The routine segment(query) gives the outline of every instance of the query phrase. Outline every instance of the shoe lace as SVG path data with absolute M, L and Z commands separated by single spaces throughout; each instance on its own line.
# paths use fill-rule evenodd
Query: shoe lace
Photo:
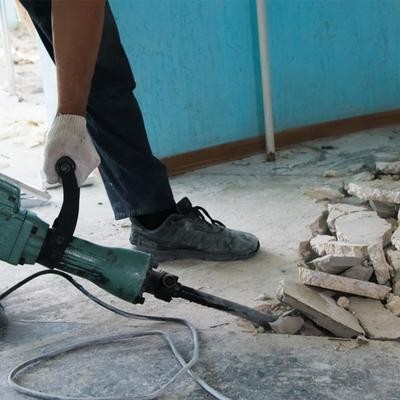
M 212 218 L 210 215 L 203 207 L 199 206 L 193 206 L 191 210 L 195 215 L 203 221 L 210 224 L 214 225 L 218 225 L 224 227 L 226 226 L 221 222 Z M 206 217 L 210 220 L 211 221 L 207 221 Z

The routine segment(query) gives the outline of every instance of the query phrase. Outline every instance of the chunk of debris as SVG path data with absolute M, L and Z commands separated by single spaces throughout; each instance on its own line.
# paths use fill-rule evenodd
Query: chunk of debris
M 383 243 L 383 245 L 389 244 L 392 232 L 392 225 L 377 215 L 375 211 L 362 211 L 354 213 L 344 215 L 336 219 L 334 224 L 337 237 L 339 241 L 355 244 L 359 244 L 368 246 L 377 242 Z
M 281 281 L 277 294 L 278 299 L 299 311 L 308 317 L 319 326 L 323 327 L 334 334 L 339 337 L 352 338 L 365 333 L 353 315 L 337 305 L 334 300 L 322 295 L 315 290 L 292 281 Z
M 311 260 L 314 256 L 314 254 L 311 248 L 310 241 L 308 240 L 306 241 L 301 241 L 299 244 L 299 248 L 298 250 L 299 254 L 305 262 L 307 262 Z
M 298 316 L 282 316 L 275 321 L 270 323 L 270 325 L 273 331 L 277 333 L 284 334 L 296 334 L 302 327 L 304 323 L 304 319 Z
M 394 181 L 378 180 L 367 182 L 353 182 L 349 183 L 348 188 L 348 193 L 358 197 L 364 200 L 374 200 L 391 203 L 400 204 L 400 186 L 399 182 Z
M 348 269 L 341 274 L 341 276 L 354 279 L 365 281 L 369 281 L 374 271 L 373 267 L 368 265 L 365 266 L 361 264 L 359 264 Z
M 328 233 L 329 231 L 327 223 L 328 210 L 324 210 L 321 215 L 317 217 L 315 221 L 310 225 L 310 229 L 313 235 L 324 235 Z
M 343 308 L 347 310 L 349 309 L 349 299 L 347 297 L 343 296 L 342 296 L 338 298 L 337 303 L 338 306 Z
M 309 270 L 305 268 L 299 268 L 299 279 L 301 283 L 308 285 L 332 290 L 344 293 L 347 293 L 375 299 L 383 299 L 390 293 L 391 288 L 383 285 L 379 285 L 371 282 L 367 282 L 349 278 L 341 276 L 333 275 L 318 271 Z
M 387 310 L 380 301 L 357 297 L 350 297 L 350 310 L 359 321 L 361 325 L 364 329 L 367 337 L 371 339 L 388 340 L 398 340 L 400 337 L 400 319 Z
M 375 200 L 370 200 L 369 203 L 372 209 L 377 213 L 380 218 L 393 218 L 397 217 L 398 207 L 399 209 L 398 205 L 392 203 L 388 203 Z
M 328 186 L 324 186 L 324 187 L 315 188 L 313 189 L 307 190 L 304 194 L 311 198 L 316 202 L 327 200 L 330 201 L 338 201 L 344 198 L 345 197 L 343 193 L 341 193 L 338 189 L 332 188 Z
M 400 296 L 389 294 L 387 298 L 386 308 L 390 311 L 396 316 L 400 316 Z
M 323 177 L 328 177 L 326 178 L 332 177 L 336 177 L 337 175 L 337 171 L 335 170 L 327 170 L 323 172 Z
M 390 280 L 390 271 L 391 267 L 387 262 L 385 256 L 382 245 L 381 243 L 376 243 L 368 246 L 368 253 L 372 262 L 375 273 L 378 283 L 383 285 Z
M 389 262 L 393 269 L 394 273 L 396 273 L 400 271 L 400 251 L 392 249 L 388 249 L 386 252 L 386 255 Z
M 391 238 L 391 241 L 394 247 L 398 250 L 400 250 L 400 228 L 397 228 L 393 234 Z
M 332 274 L 339 274 L 351 267 L 359 265 L 363 260 L 363 258 L 357 257 L 333 256 L 331 255 L 328 255 L 314 259 L 311 263 L 314 267 L 316 269 L 320 271 Z
M 360 345 L 365 345 L 369 343 L 369 338 L 368 340 L 365 336 L 361 336 L 361 335 L 356 338 L 356 341 L 359 346 Z
M 335 238 L 335 237 L 328 235 L 317 235 L 310 240 L 310 244 L 313 251 L 320 256 L 322 256 L 326 254 L 325 247 L 328 242 L 337 240 Z
M 384 174 L 400 174 L 400 161 L 390 162 L 379 161 L 377 162 L 376 163 L 376 170 Z
M 364 211 L 368 211 L 367 207 L 363 206 L 358 206 L 346 204 L 338 203 L 336 204 L 328 204 L 328 213 L 327 222 L 329 230 L 333 233 L 336 231 L 335 227 L 335 223 L 336 219 L 342 216 L 357 212 Z
M 342 242 L 334 241 L 330 241 L 325 244 L 325 252 L 327 255 L 340 256 L 352 257 L 356 257 L 364 259 L 368 257 L 367 245 L 353 244 Z

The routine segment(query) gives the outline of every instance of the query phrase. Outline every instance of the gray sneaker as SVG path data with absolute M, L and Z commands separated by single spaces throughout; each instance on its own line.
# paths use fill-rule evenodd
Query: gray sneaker
M 250 258 L 259 250 L 259 241 L 254 235 L 247 233 L 226 228 L 222 223 L 211 218 L 207 211 L 201 207 L 193 207 L 188 198 L 183 198 L 177 205 L 177 213 L 171 214 L 159 228 L 153 230 L 145 229 L 135 218 L 131 218 L 132 226 L 130 241 L 138 250 L 152 254 L 157 262 L 168 260 L 181 259 L 186 258 L 208 260 L 237 260 Z

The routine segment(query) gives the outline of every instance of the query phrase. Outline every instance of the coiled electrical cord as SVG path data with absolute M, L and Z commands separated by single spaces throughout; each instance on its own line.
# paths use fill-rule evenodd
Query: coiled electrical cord
M 87 297 L 102 307 L 119 315 L 131 319 L 178 323 L 187 327 L 191 334 L 193 345 L 192 357 L 187 363 L 178 350 L 168 334 L 160 330 L 141 331 L 129 334 L 125 334 L 88 339 L 59 349 L 45 354 L 41 356 L 27 361 L 14 368 L 10 373 L 8 378 L 8 382 L 11 388 L 22 394 L 41 399 L 50 400 L 152 400 L 164 394 L 168 387 L 178 379 L 183 373 L 188 373 L 196 383 L 216 399 L 221 400 L 231 400 L 210 386 L 193 372 L 191 369 L 197 362 L 199 358 L 199 344 L 197 331 L 190 321 L 184 319 L 167 317 L 149 316 L 126 312 L 104 302 L 89 292 L 73 278 L 69 275 L 63 272 L 55 270 L 44 270 L 36 273 L 28 277 L 15 285 L 0 295 L 0 301 L 8 296 L 15 291 L 34 279 L 44 275 L 51 274 L 60 276 L 68 281 L 77 289 Z M 122 397 L 71 397 L 37 391 L 23 386 L 17 383 L 16 378 L 27 368 L 37 364 L 43 361 L 49 360 L 66 353 L 92 346 L 110 344 L 128 340 L 134 338 L 145 336 L 161 336 L 168 345 L 171 351 L 182 367 L 168 382 L 149 394 L 140 396 L 134 395 L 126 395 Z

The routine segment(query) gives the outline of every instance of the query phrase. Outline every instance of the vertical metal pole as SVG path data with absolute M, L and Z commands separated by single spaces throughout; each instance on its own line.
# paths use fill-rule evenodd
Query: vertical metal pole
M 257 19 L 258 31 L 259 45 L 260 61 L 262 80 L 263 103 L 264 111 L 264 121 L 265 125 L 267 161 L 275 161 L 275 146 L 271 94 L 270 75 L 269 60 L 268 43 L 267 24 L 267 13 L 265 4 L 266 0 L 256 0 L 257 12 Z
M 0 15 L 1 21 L 0 21 L 3 46 L 4 55 L 5 55 L 6 64 L 9 86 L 9 92 L 11 96 L 16 96 L 16 87 L 13 61 L 11 55 L 11 51 L 7 19 L 6 11 L 5 0 L 0 0 Z

